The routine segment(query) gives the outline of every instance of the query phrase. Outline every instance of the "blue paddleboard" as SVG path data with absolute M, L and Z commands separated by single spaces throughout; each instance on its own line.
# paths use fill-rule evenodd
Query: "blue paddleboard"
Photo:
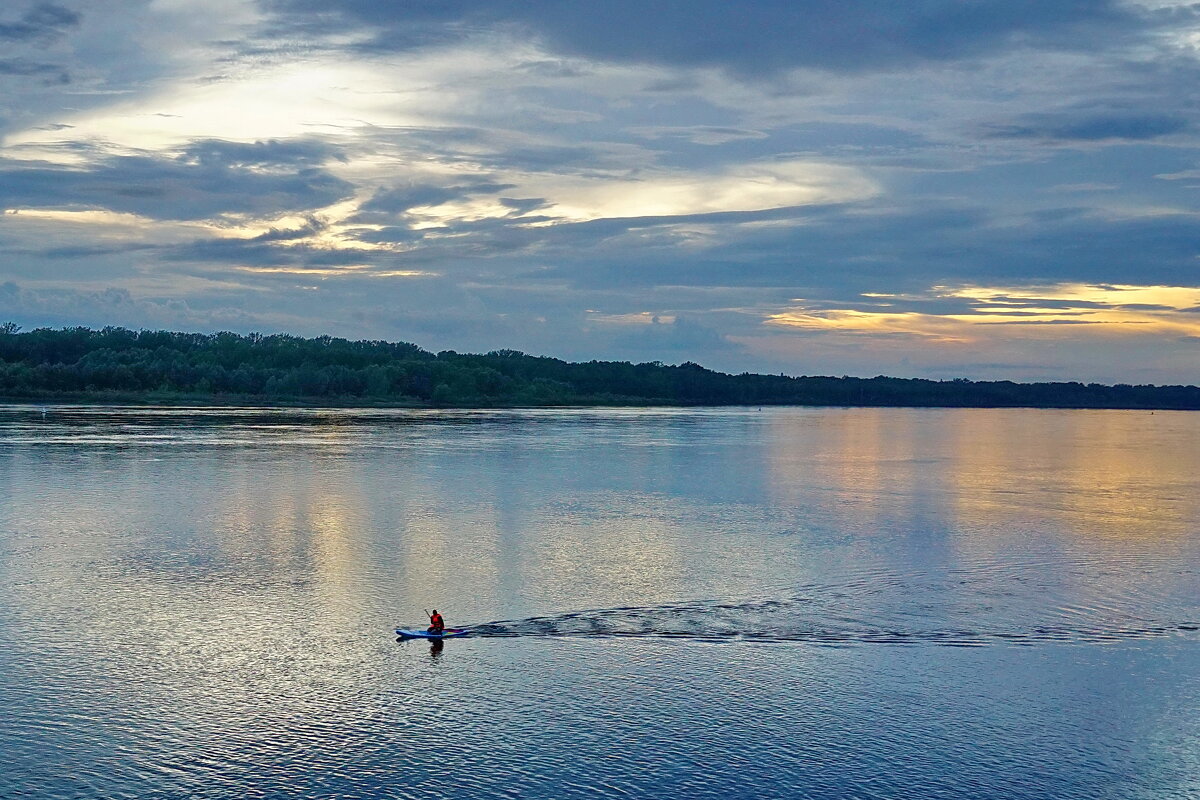
M 468 631 L 464 629 L 452 629 L 446 628 L 442 634 L 433 633 L 423 630 L 396 629 L 396 634 L 403 638 L 414 638 L 437 639 L 463 637 L 468 635 Z

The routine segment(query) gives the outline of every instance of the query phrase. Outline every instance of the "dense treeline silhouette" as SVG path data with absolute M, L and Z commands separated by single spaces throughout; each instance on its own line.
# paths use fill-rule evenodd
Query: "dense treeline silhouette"
M 605 404 L 755 405 L 782 404 L 881 406 L 931 406 L 1200 409 L 1200 386 L 1107 386 L 1072 382 L 1019 384 L 1007 381 L 940 381 L 878 377 L 871 379 L 718 373 L 689 362 L 676 366 L 654 363 L 602 362 L 572 363 L 503 349 L 480 355 L 425 351 L 413 344 L 275 335 L 202 334 L 105 328 L 41 328 L 26 332 L 9 322 L 0 327 L 0 396 L 11 399 L 104 400 L 108 401 L 339 404 L 426 406 L 527 406 Z

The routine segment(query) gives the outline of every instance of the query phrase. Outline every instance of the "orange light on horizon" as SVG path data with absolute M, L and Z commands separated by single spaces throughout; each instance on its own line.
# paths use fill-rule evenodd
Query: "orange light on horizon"
M 894 310 L 890 302 L 886 311 L 841 308 L 795 307 L 766 314 L 764 324 L 779 327 L 869 335 L 905 335 L 923 338 L 931 342 L 952 344 L 975 342 L 985 335 L 996 336 L 998 331 L 983 326 L 1009 326 L 1020 331 L 1019 338 L 1074 338 L 1082 327 L 1091 335 L 1163 335 L 1200 336 L 1200 315 L 1193 310 L 1200 307 L 1200 287 L 1061 284 L 1051 286 L 1015 287 L 956 287 L 934 286 L 926 296 L 885 295 L 889 298 L 932 301 L 956 299 L 966 301 L 969 309 L 956 308 L 945 313 Z M 878 298 L 884 296 L 872 293 L 862 297 Z

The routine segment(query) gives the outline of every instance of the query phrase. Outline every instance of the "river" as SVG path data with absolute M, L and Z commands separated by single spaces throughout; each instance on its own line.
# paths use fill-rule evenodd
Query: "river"
M 487 411 L 121 408 L 0 405 L 0 797 L 687 798 L 1196 798 L 1200 786 L 1200 412 L 788 408 Z M 474 635 L 441 643 L 397 641 L 395 627 L 421 625 L 432 606 Z

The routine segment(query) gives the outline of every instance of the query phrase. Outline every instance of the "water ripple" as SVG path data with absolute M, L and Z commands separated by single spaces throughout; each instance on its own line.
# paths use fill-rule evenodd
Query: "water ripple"
M 712 600 L 574 611 L 560 614 L 489 622 L 471 627 L 472 635 L 484 637 L 625 637 L 731 641 L 797 642 L 831 646 L 866 644 L 928 644 L 965 647 L 1000 644 L 1025 646 L 1048 642 L 1095 643 L 1167 637 L 1200 638 L 1200 617 L 1164 618 L 1154 613 L 1158 598 L 1150 591 L 1137 596 L 1080 596 L 1076 585 L 1071 602 L 1057 596 L 1056 585 L 1030 579 L 1030 564 L 997 564 L 955 571 L 936 579 L 909 575 L 874 574 L 840 583 L 809 587 L 800 595 L 735 602 Z M 1059 563 L 1056 581 L 1071 572 Z M 1078 565 L 1082 575 L 1089 565 Z

